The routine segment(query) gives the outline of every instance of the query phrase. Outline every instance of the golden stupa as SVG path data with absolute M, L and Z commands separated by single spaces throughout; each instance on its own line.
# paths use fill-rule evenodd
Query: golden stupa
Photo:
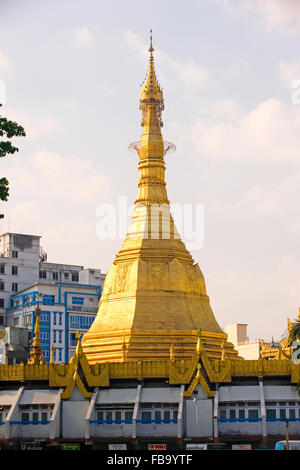
M 155 75 L 152 40 L 151 36 L 149 50 L 150 54 L 148 74 L 140 94 L 140 108 L 142 112 L 142 124 L 143 129 L 141 141 L 131 145 L 139 154 L 139 175 L 138 192 L 130 229 L 121 248 L 109 269 L 105 281 L 97 315 L 91 327 L 82 340 L 82 348 L 90 364 L 108 361 L 168 360 L 172 351 L 172 357 L 178 359 L 191 358 L 194 353 L 199 335 L 209 358 L 221 359 L 224 354 L 229 358 L 237 358 L 238 355 L 217 322 L 211 309 L 202 272 L 189 253 L 177 232 L 170 212 L 166 189 L 164 155 L 173 145 L 163 141 L 161 131 L 162 123 L 161 114 L 164 108 L 163 94 Z

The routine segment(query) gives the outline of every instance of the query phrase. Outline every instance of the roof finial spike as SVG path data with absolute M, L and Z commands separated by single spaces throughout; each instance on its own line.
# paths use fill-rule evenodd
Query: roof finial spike
M 38 303 L 35 310 L 35 324 L 34 335 L 30 351 L 30 355 L 27 364 L 45 364 L 45 361 L 43 355 L 40 338 L 40 333 L 39 318 L 41 313 L 39 307 Z
M 152 29 L 150 29 L 150 48 L 149 46 L 150 57 L 152 57 L 152 52 L 154 52 L 154 49 L 152 43 Z
M 54 354 L 55 348 L 53 342 L 51 345 L 50 352 L 51 350 L 50 355 L 50 364 L 54 364 L 55 362 Z

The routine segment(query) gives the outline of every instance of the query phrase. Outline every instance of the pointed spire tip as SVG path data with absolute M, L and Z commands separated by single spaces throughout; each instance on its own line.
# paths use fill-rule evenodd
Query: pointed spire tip
M 151 56 L 153 51 L 154 53 L 154 49 L 152 43 L 152 29 L 150 29 L 150 44 L 149 51 L 151 54 Z

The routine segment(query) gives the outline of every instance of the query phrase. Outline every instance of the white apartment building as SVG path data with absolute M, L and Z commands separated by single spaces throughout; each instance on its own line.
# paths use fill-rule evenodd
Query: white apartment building
M 242 324 L 238 323 L 236 324 L 229 325 L 224 328 L 224 330 L 228 335 L 228 341 L 232 343 L 237 351 L 238 351 L 239 355 L 245 359 L 250 360 L 255 360 L 260 357 L 261 345 L 261 340 L 256 339 L 250 343 L 247 333 L 247 328 L 248 324 Z
M 106 275 L 102 274 L 100 269 L 86 269 L 82 266 L 78 265 L 71 265 L 47 262 L 47 255 L 40 245 L 40 236 L 14 233 L 5 233 L 0 236 L 0 325 L 6 325 L 6 312 L 10 305 L 10 297 L 39 282 L 54 284 L 57 282 L 63 282 L 76 285 L 83 284 L 92 284 L 102 286 Z

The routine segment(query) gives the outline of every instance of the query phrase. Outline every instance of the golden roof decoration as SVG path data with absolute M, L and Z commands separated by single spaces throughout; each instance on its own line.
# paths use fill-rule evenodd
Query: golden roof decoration
M 35 324 L 34 335 L 32 343 L 30 350 L 30 356 L 27 362 L 27 364 L 45 364 L 45 360 L 43 356 L 43 353 L 41 345 L 40 336 L 40 324 L 39 326 L 40 309 L 38 303 L 35 310 Z
M 149 50 L 150 54 L 149 69 L 146 82 L 142 89 L 140 100 L 140 107 L 142 111 L 142 133 L 140 141 L 129 146 L 139 154 L 138 171 L 138 188 L 130 228 L 106 275 L 97 315 L 93 323 L 82 339 L 82 348 L 89 364 L 109 362 L 129 362 L 170 360 L 170 355 L 178 360 L 188 359 L 201 354 L 204 349 L 211 360 L 221 358 L 221 342 L 226 351 L 226 359 L 238 358 L 238 354 L 219 325 L 211 308 L 203 274 L 177 231 L 170 209 L 165 180 L 165 154 L 172 149 L 172 144 L 164 142 L 161 130 L 162 125 L 161 113 L 164 108 L 163 96 L 154 71 L 153 47 L 151 33 Z
M 163 125 L 161 118 L 161 113 L 164 108 L 163 94 L 159 84 L 155 73 L 153 51 L 154 53 L 154 49 L 152 43 L 152 30 L 150 30 L 150 45 L 149 50 L 150 54 L 149 59 L 149 67 L 147 76 L 145 81 L 142 87 L 140 97 L 140 108 L 143 112 L 142 121 L 142 127 L 145 123 L 146 113 L 147 108 L 150 104 L 155 105 L 161 128 Z

